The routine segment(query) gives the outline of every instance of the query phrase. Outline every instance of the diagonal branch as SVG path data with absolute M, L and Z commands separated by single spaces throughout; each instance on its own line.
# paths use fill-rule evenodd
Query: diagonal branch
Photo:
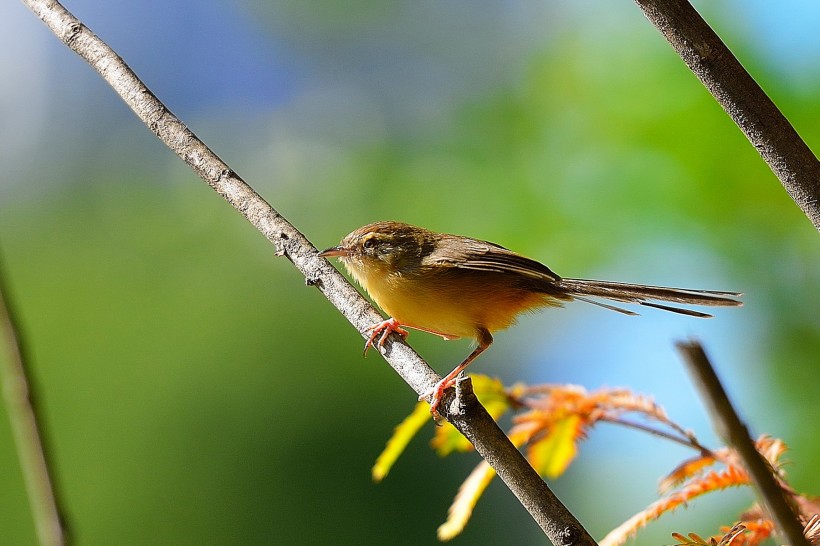
M 68 47 L 89 63 L 109 84 L 144 123 L 209 185 L 263 234 L 277 248 L 277 254 L 287 257 L 305 277 L 308 284 L 316 286 L 365 338 L 367 326 L 381 320 L 380 316 L 358 292 L 325 260 L 319 257 L 314 246 L 223 162 L 154 96 L 116 53 L 55 0 L 22 0 Z M 447 402 L 442 413 L 474 444 L 478 453 L 488 461 L 533 517 L 552 542 L 558 546 L 594 545 L 595 541 L 553 493 L 472 395 L 469 380 L 460 384 L 461 395 L 453 410 Z M 381 353 L 391 366 L 419 394 L 429 391 L 440 378 L 407 344 L 394 335 Z
M 766 509 L 776 522 L 782 537 L 792 546 L 809 546 L 803 533 L 803 529 L 783 489 L 776 478 L 771 467 L 757 450 L 747 428 L 735 411 L 703 348 L 698 341 L 677 342 L 677 347 L 686 362 L 688 370 L 706 405 L 715 430 L 723 442 L 737 452 L 749 474 Z
M 687 0 L 635 0 L 645 15 L 657 28 L 754 146 L 795 202 L 800 207 L 816 228 L 820 231 L 820 163 L 789 122 L 716 34 Z

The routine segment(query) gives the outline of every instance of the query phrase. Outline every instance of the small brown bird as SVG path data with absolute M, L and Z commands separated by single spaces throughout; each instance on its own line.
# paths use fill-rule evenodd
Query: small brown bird
M 564 302 L 576 299 L 629 315 L 638 315 L 632 311 L 590 299 L 594 297 L 655 308 L 696 317 L 706 318 L 712 316 L 698 311 L 661 304 L 655 301 L 712 306 L 741 306 L 741 302 L 731 298 L 742 296 L 734 292 L 670 288 L 603 281 L 561 278 L 546 266 L 493 243 L 460 236 L 438 233 L 404 223 L 385 221 L 366 225 L 347 235 L 339 244 L 320 253 L 324 257 L 338 257 L 348 271 L 391 318 L 370 327 L 372 333 L 365 345 L 365 350 L 377 343 L 381 348 L 392 331 L 407 337 L 407 327 L 435 334 L 445 339 L 472 338 L 478 343 L 472 353 L 419 400 L 430 397 L 431 411 L 435 416 L 445 390 L 454 384 L 457 376 L 493 342 L 492 332 L 510 327 L 520 313 L 545 306 L 562 306 Z

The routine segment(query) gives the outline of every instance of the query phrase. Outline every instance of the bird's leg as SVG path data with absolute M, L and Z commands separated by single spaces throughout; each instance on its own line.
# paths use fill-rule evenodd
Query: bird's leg
M 419 397 L 419 400 L 423 400 L 430 396 L 431 413 L 434 417 L 439 415 L 437 409 L 441 402 L 444 392 L 449 388 L 455 384 L 456 379 L 462 371 L 466 368 L 484 351 L 492 344 L 493 340 L 492 336 L 488 330 L 481 328 L 478 333 L 478 345 L 466 359 L 449 373 L 431 389 Z
M 365 344 L 364 351 L 365 356 L 369 348 L 374 347 L 377 343 L 379 348 L 383 348 L 387 338 L 390 333 L 395 332 L 403 337 L 407 337 L 408 331 L 401 327 L 401 324 L 393 317 L 368 327 L 366 331 L 373 331 Z

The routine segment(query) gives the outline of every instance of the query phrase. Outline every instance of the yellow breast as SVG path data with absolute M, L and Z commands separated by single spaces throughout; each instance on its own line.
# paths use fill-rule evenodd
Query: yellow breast
M 376 303 L 389 315 L 403 325 L 435 333 L 449 339 L 462 337 L 476 338 L 481 328 L 492 332 L 506 328 L 513 324 L 517 315 L 524 311 L 547 305 L 561 305 L 558 301 L 546 295 L 511 286 L 509 278 L 500 274 L 458 270 L 420 276 L 406 276 L 380 268 L 371 267 L 361 268 L 352 263 L 346 266 L 350 273 L 365 289 Z

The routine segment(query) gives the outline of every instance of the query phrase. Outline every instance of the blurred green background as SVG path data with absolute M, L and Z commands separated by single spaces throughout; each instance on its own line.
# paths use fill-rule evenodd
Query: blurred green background
M 632 319 L 579 303 L 526 318 L 505 334 L 472 369 L 514 382 L 623 386 L 654 395 L 676 420 L 716 445 L 704 412 L 672 346 L 675 340 L 694 335 L 704 342 L 751 430 L 781 437 L 791 446 L 789 476 L 797 490 L 819 494 L 818 399 L 820 238 L 742 135 L 631 2 L 431 1 L 110 2 L 75 0 L 66 5 L 121 55 L 157 95 L 247 181 L 322 249 L 366 222 L 389 218 L 495 241 L 543 261 L 563 276 L 744 291 L 746 306 L 705 322 L 651 311 Z M 457 487 L 478 460 L 474 454 L 440 460 L 426 446 L 432 423 L 380 486 L 370 482 L 369 469 L 396 424 L 412 409 L 416 397 L 377 355 L 361 359 L 361 339 L 330 305 L 251 227 L 154 138 L 92 70 L 65 48 L 21 3 L 2 4 L 0 134 L 0 245 L 8 285 L 20 314 L 60 485 L 78 544 L 431 544 Z M 703 13 L 815 150 L 820 149 L 820 8 L 812 1 L 698 3 Z M 578 462 L 552 486 L 597 538 L 654 500 L 657 480 L 690 453 L 660 440 L 612 427 L 598 429 L 583 445 Z M 494 482 L 458 544 L 538 543 L 543 535 L 507 490 Z M 747 490 L 704 499 L 646 529 L 636 544 L 669 544 L 671 531 L 709 534 L 735 518 L 753 499 Z M 35 540 L 6 416 L 0 422 L 0 544 L 26 545 Z M 409 341 L 442 373 L 466 355 L 470 344 L 414 333 Z

